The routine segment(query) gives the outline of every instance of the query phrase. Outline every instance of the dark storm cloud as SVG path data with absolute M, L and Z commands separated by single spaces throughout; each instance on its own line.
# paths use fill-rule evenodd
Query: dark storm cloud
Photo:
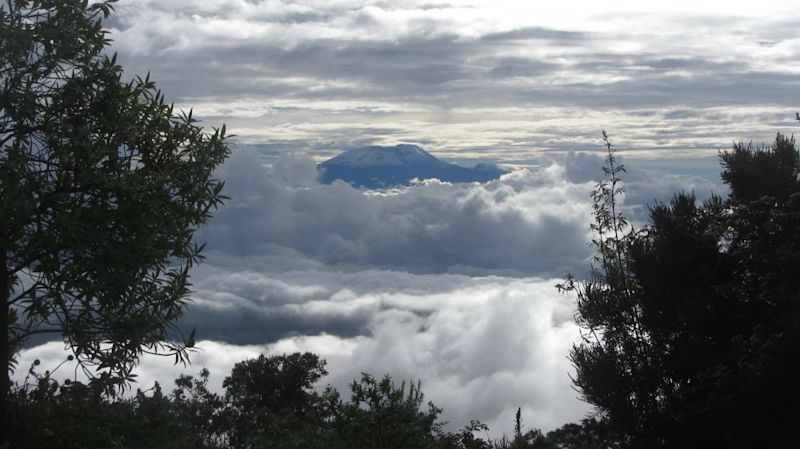
M 178 325 L 187 330 L 198 329 L 197 337 L 239 345 L 260 344 L 298 335 L 312 335 L 327 334 L 347 338 L 370 333 L 367 325 L 371 316 L 366 310 L 360 315 L 351 314 L 347 315 L 310 315 L 303 310 L 278 310 L 243 308 L 233 308 L 225 310 L 210 309 L 200 305 L 191 306 Z

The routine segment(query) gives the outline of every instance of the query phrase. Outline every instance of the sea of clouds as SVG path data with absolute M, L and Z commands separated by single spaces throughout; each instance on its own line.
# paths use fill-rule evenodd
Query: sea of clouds
M 168 388 L 180 371 L 195 375 L 203 366 L 211 369 L 211 387 L 221 392 L 221 382 L 236 362 L 263 353 L 315 352 L 327 360 L 329 373 L 318 388 L 330 384 L 342 390 L 363 372 L 391 375 L 397 382 L 420 380 L 427 398 L 443 408 L 449 429 L 461 428 L 474 418 L 489 424 L 493 436 L 511 432 L 514 412 L 521 406 L 525 425 L 550 429 L 581 418 L 591 411 L 571 386 L 568 353 L 581 334 L 574 322 L 575 298 L 557 293 L 554 285 L 570 272 L 579 278 L 588 271 L 592 255 L 589 228 L 592 208 L 590 193 L 602 173 L 602 160 L 596 155 L 576 153 L 541 160 L 538 165 L 517 169 L 499 179 L 483 184 L 422 183 L 386 191 L 362 191 L 339 181 L 327 186 L 317 181 L 316 163 L 309 157 L 284 154 L 268 167 L 257 152 L 239 148 L 219 170 L 229 200 L 197 237 L 207 243 L 206 262 L 192 271 L 193 301 L 180 324 L 187 329 L 196 327 L 199 341 L 190 366 L 173 366 L 171 358 L 145 357 L 137 370 L 138 388 L 149 389 L 156 380 Z M 700 199 L 725 191 L 718 180 L 631 167 L 625 175 L 625 211 L 637 221 L 646 220 L 647 204 L 668 200 L 676 190 L 693 190 Z M 34 358 L 42 360 L 44 366 L 56 366 L 66 356 L 62 342 L 51 342 L 24 349 L 15 378 L 21 381 Z M 56 377 L 71 378 L 75 371 L 66 365 L 56 372 Z

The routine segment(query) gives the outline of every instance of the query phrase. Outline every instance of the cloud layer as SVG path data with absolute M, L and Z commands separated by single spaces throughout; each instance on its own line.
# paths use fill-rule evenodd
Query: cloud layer
M 285 155 L 267 167 L 256 152 L 238 150 L 219 171 L 231 198 L 200 237 L 208 242 L 207 262 L 193 270 L 193 302 L 180 324 L 188 329 L 196 326 L 201 342 L 189 373 L 204 365 L 212 371 L 212 385 L 219 391 L 223 378 L 237 361 L 263 353 L 311 351 L 326 357 L 331 375 L 323 381 L 342 390 L 363 371 L 404 380 L 421 380 L 427 397 L 443 408 L 452 430 L 474 418 L 489 423 L 494 436 L 510 432 L 516 407 L 522 407 L 527 425 L 549 429 L 581 418 L 589 408 L 578 400 L 569 380 L 568 350 L 580 335 L 573 321 L 574 298 L 558 294 L 553 285 L 570 271 L 579 276 L 587 270 L 590 209 L 589 193 L 601 170 L 602 160 L 591 154 L 571 153 L 485 184 L 448 184 L 431 181 L 399 190 L 361 191 L 343 183 L 319 184 L 312 159 Z M 717 189 L 715 183 L 696 176 L 675 176 L 633 166 L 626 175 L 628 192 L 623 203 L 633 217 L 643 217 L 647 201 L 668 199 L 674 190 L 695 189 L 701 197 Z M 185 368 L 172 366 L 169 360 L 146 357 L 138 368 L 140 388 L 149 388 L 156 379 L 165 386 Z M 54 367 L 65 357 L 61 343 L 49 343 L 24 350 L 16 376 L 20 381 L 33 359 L 40 358 L 45 369 Z M 74 369 L 62 366 L 56 376 L 71 377 Z
M 629 151 L 640 151 L 652 158 L 710 154 L 736 140 L 770 140 L 777 130 L 790 131 L 797 100 L 800 47 L 792 2 L 774 2 L 754 8 L 748 4 L 679 2 L 660 3 L 622 2 L 562 2 L 545 7 L 517 2 L 337 1 L 333 2 L 217 0 L 203 1 L 121 1 L 108 24 L 120 59 L 130 73 L 151 72 L 169 97 L 214 125 L 225 121 L 242 143 L 265 145 L 272 154 L 301 148 L 321 157 L 367 143 L 417 142 L 441 156 L 523 160 L 538 152 L 594 149 L 600 128 L 610 130 Z
M 146 357 L 138 368 L 138 388 L 148 389 L 156 379 L 169 390 L 173 378 L 183 371 L 195 373 L 202 367 L 210 368 L 213 389 L 220 391 L 223 378 L 236 362 L 263 353 L 275 354 L 305 351 L 316 352 L 328 361 L 329 376 L 322 381 L 347 392 L 347 385 L 363 371 L 379 375 L 389 373 L 397 381 L 421 381 L 428 399 L 445 409 L 444 417 L 453 429 L 466 425 L 472 418 L 488 423 L 495 434 L 510 432 L 516 407 L 522 407 L 527 424 L 548 428 L 579 419 L 587 412 L 587 406 L 578 401 L 568 377 L 571 368 L 566 356 L 571 343 L 577 339 L 578 331 L 572 319 L 573 305 L 571 298 L 558 295 L 553 288 L 554 280 L 491 278 L 448 280 L 431 287 L 432 279 L 406 274 L 405 289 L 393 292 L 390 285 L 341 290 L 325 301 L 301 300 L 292 303 L 312 314 L 323 315 L 346 314 L 363 318 L 364 335 L 348 337 L 326 333 L 285 337 L 271 343 L 258 345 L 242 345 L 202 340 L 192 358 L 193 367 L 172 366 L 170 360 Z M 66 357 L 61 343 L 49 343 L 22 352 L 16 378 L 21 378 L 34 359 L 41 359 L 43 369 L 51 369 Z M 65 366 L 55 373 L 57 378 L 73 378 L 73 367 Z M 260 315 L 263 311 L 245 306 L 243 315 Z M 392 273 L 372 273 L 374 277 L 392 277 Z M 268 327 L 274 324 L 266 319 L 261 326 Z M 210 305 L 200 302 L 194 309 Z M 241 280 L 232 274 L 230 282 Z M 374 278 L 364 284 L 377 284 Z
M 327 265 L 391 268 L 420 273 L 466 273 L 553 276 L 585 271 L 590 255 L 588 225 L 591 219 L 590 191 L 602 172 L 602 159 L 591 154 L 571 153 L 562 158 L 541 160 L 540 166 L 514 171 L 498 180 L 483 184 L 426 183 L 392 191 L 363 192 L 341 182 L 325 185 L 317 182 L 314 162 L 306 157 L 282 156 L 269 168 L 265 168 L 255 151 L 237 151 L 218 174 L 226 180 L 226 194 L 232 198 L 199 238 L 208 241 L 209 249 L 239 257 L 270 254 L 286 258 L 293 254 Z M 646 204 L 668 200 L 675 191 L 694 190 L 701 199 L 725 191 L 719 184 L 700 176 L 667 174 L 638 168 L 633 164 L 625 175 L 627 190 L 626 203 L 639 220 L 646 218 Z
M 587 226 L 591 213 L 587 201 L 592 183 L 569 183 L 561 166 L 554 164 L 535 172 L 524 170 L 507 175 L 501 180 L 483 184 L 460 184 L 434 183 L 391 191 L 365 193 L 340 182 L 322 186 L 316 180 L 313 160 L 290 157 L 281 158 L 267 172 L 253 152 L 239 152 L 222 170 L 220 175 L 227 180 L 225 193 L 234 199 L 220 212 L 201 238 L 209 241 L 209 248 L 243 256 L 247 255 L 293 251 L 327 264 L 401 268 L 412 272 L 467 272 L 562 273 L 579 268 L 589 256 Z

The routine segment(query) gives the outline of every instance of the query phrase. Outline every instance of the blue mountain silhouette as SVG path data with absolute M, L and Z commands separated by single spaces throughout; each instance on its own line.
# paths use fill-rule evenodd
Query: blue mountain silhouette
M 471 168 L 443 162 L 416 145 L 403 144 L 389 147 L 381 146 L 370 146 L 345 152 L 318 165 L 321 181 L 328 184 L 338 179 L 345 181 L 356 187 L 379 188 L 406 185 L 414 178 L 423 179 L 435 178 L 441 181 L 454 182 L 486 182 L 500 177 L 506 171 L 491 164 L 479 164 Z

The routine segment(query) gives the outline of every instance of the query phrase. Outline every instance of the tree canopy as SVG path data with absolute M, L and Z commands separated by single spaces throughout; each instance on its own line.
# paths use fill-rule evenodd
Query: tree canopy
M 237 363 L 224 381 L 224 394 L 213 393 L 208 386 L 210 373 L 203 368 L 197 377 L 181 374 L 171 392 L 163 390 L 158 383 L 148 390 L 126 397 L 103 395 L 102 389 L 76 382 L 61 384 L 52 379 L 52 373 L 40 373 L 37 366 L 31 367 L 29 382 L 13 391 L 11 399 L 13 421 L 9 441 L 14 448 L 116 447 L 121 448 L 159 447 L 179 449 L 296 448 L 369 449 L 402 448 L 461 449 L 604 449 L 608 430 L 606 424 L 593 420 L 568 425 L 545 434 L 538 429 L 524 430 L 520 409 L 517 413 L 513 438 L 487 439 L 480 434 L 489 428 L 475 420 L 457 432 L 444 432 L 439 408 L 425 400 L 420 383 L 394 382 L 388 375 L 378 378 L 365 372 L 341 393 L 331 386 L 323 387 L 318 383 L 325 372 L 325 361 L 310 352 L 278 355 L 264 355 Z
M 732 190 L 728 200 L 715 197 L 701 204 L 689 193 L 677 194 L 670 203 L 653 205 L 648 225 L 636 231 L 614 212 L 619 199 L 619 170 L 609 143 L 607 178 L 596 191 L 597 258 L 590 280 L 581 284 L 567 283 L 564 287 L 578 291 L 578 321 L 585 331 L 583 340 L 572 349 L 571 358 L 578 372 L 574 380 L 584 398 L 599 410 L 632 447 L 793 447 L 800 443 L 800 434 L 794 425 L 800 417 L 794 402 L 800 395 L 800 385 L 793 377 L 800 365 L 800 205 L 799 161 L 793 139 L 779 134 L 771 147 L 736 144 L 731 152 L 721 152 L 722 178 Z
M 143 351 L 168 353 L 182 360 L 194 337 L 182 335 L 175 323 L 187 303 L 189 268 L 199 261 L 202 247 L 193 240 L 194 231 L 209 219 L 223 200 L 222 183 L 211 176 L 214 169 L 227 157 L 224 127 L 205 134 L 190 113 L 176 112 L 148 77 L 125 81 L 115 56 L 104 53 L 109 41 L 101 21 L 111 12 L 113 1 L 90 2 L 83 0 L 10 0 L 0 5 L 0 241 L 0 292 L 2 397 L 4 405 L 15 353 L 32 334 L 60 333 L 79 363 L 111 389 L 131 380 L 131 369 Z

